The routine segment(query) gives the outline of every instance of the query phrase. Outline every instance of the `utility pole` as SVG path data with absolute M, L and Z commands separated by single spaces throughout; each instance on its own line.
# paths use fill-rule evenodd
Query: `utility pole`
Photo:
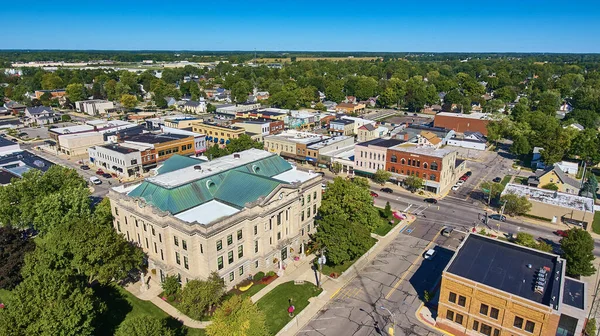
M 318 287 L 321 288 L 322 288 L 322 267 L 326 262 L 326 258 L 324 254 L 325 250 L 326 249 L 321 249 L 320 255 L 318 259 L 319 268 Z

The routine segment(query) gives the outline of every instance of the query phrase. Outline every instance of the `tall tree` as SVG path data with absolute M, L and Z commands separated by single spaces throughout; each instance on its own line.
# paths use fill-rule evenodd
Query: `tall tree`
M 206 329 L 207 336 L 229 336 L 233 335 L 244 336 L 265 336 L 270 335 L 266 326 L 266 317 L 262 311 L 255 305 L 251 302 L 250 298 L 236 295 L 223 303 L 215 312 L 213 316 L 212 323 Z
M 0 288 L 11 289 L 20 283 L 22 279 L 21 274 L 21 269 L 24 262 L 25 254 L 34 250 L 35 248 L 33 241 L 23 236 L 23 233 L 19 230 L 9 227 L 0 227 Z
M 595 258 L 593 253 L 594 247 L 594 241 L 590 234 L 586 231 L 581 229 L 572 229 L 567 231 L 567 235 L 561 239 L 560 243 L 563 255 L 567 263 L 567 274 L 571 276 L 589 276 L 595 273 L 593 262 Z
M 120 103 L 126 108 L 130 110 L 136 107 L 138 103 L 136 96 L 128 94 L 123 94 L 120 99 Z
M 511 215 L 521 215 L 526 213 L 530 211 L 532 206 L 528 199 L 524 196 L 519 196 L 515 194 L 510 194 L 510 193 L 502 196 L 500 201 L 504 204 L 505 213 Z
M 180 301 L 180 306 L 183 312 L 190 317 L 198 320 L 202 318 L 207 310 L 219 303 L 225 292 L 225 285 L 223 280 L 216 272 L 212 272 L 210 276 L 206 281 L 202 280 L 192 280 L 188 282 L 181 292 Z
M 64 88 L 64 82 L 63 80 L 58 74 L 54 73 L 47 73 L 42 76 L 42 82 L 41 82 L 43 90 L 53 90 L 57 89 Z
M 156 318 L 152 316 L 142 315 L 126 319 L 121 323 L 116 331 L 115 336 L 174 336 L 175 334 L 172 330 L 167 327 L 165 321 Z
M 87 94 L 85 86 L 82 84 L 68 84 L 66 88 L 66 93 L 71 101 L 73 102 L 77 101 L 81 101 L 87 99 Z

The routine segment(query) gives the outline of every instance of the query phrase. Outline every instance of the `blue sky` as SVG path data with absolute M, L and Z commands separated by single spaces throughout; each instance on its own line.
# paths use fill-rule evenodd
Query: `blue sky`
M 0 7 L 3 37 L 0 41 L 0 49 L 77 49 L 158 50 L 255 50 L 344 51 L 524 52 L 600 52 L 600 4 L 595 1 L 520 0 L 472 1 L 423 1 L 337 1 L 290 0 L 276 1 L 210 1 L 204 0 L 126 1 L 76 1 L 66 0 L 56 3 L 36 0 L 24 1 L 4 1 Z

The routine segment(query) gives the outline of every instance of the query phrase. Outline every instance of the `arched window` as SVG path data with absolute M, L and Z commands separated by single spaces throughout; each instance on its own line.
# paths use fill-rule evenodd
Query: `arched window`
M 405 164 L 405 160 L 403 157 L 401 160 L 401 164 L 404 165 Z
M 431 163 L 431 170 L 437 171 L 438 170 L 438 166 L 436 162 L 432 162 L 434 163 Z
M 428 165 L 425 161 L 423 164 L 423 168 L 426 169 L 428 168 Z
M 396 155 L 392 155 L 391 158 L 391 162 L 393 163 L 397 163 L 397 157 Z
M 436 179 L 436 176 L 433 174 L 430 175 L 430 180 L 433 181 L 437 180 Z

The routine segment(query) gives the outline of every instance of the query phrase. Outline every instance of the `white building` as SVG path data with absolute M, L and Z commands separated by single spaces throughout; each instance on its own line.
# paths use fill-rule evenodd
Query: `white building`
M 85 113 L 92 116 L 99 115 L 103 115 L 108 113 L 107 110 L 114 108 L 114 104 L 112 101 L 104 100 L 87 100 L 85 101 L 79 101 L 75 102 L 76 110 L 78 112 Z
M 342 116 L 341 119 L 352 120 L 354 123 L 354 134 L 359 134 L 358 129 L 364 125 L 369 124 L 373 124 L 375 127 L 376 122 L 375 121 L 361 118 L 348 116 Z
M 161 129 L 163 133 L 179 134 L 184 135 L 189 135 L 194 136 L 194 148 L 196 154 L 200 154 L 206 151 L 206 135 L 194 132 L 163 126 L 162 125 Z
M 140 150 L 131 147 L 113 144 L 106 145 L 90 147 L 88 150 L 89 157 L 89 161 L 100 168 L 105 172 L 114 173 L 121 177 L 130 177 L 135 176 L 142 171 L 142 162 Z

